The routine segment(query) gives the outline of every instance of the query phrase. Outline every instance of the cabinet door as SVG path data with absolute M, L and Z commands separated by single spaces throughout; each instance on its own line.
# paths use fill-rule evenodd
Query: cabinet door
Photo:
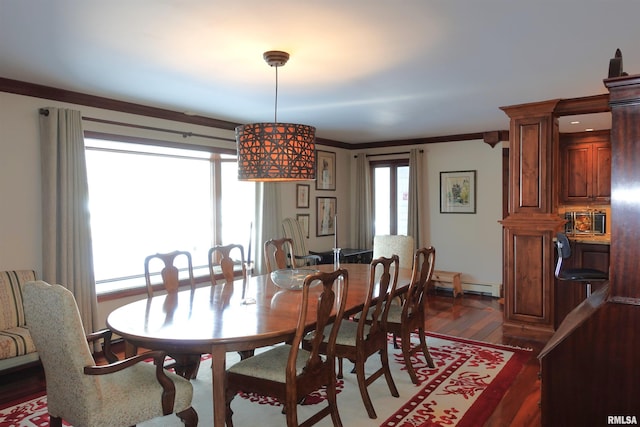
M 562 169 L 561 190 L 562 201 L 568 203 L 586 203 L 591 200 L 592 170 L 592 144 L 588 143 L 582 143 L 580 144 L 567 144 L 561 147 L 561 165 Z
M 611 145 L 608 141 L 603 143 L 597 143 L 593 144 L 593 189 L 592 193 L 596 202 L 610 202 L 611 190 Z
M 607 142 L 572 143 L 562 144 L 561 149 L 561 202 L 570 204 L 601 203 L 609 203 L 611 190 L 611 143 Z

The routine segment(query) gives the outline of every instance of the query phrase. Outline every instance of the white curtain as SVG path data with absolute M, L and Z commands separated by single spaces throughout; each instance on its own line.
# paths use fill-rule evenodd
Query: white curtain
M 280 183 L 265 182 L 257 185 L 256 190 L 257 195 L 256 200 L 256 223 L 255 268 L 255 275 L 266 274 L 266 268 L 264 260 L 264 242 L 272 238 L 280 238 L 283 234 L 281 222 Z
M 372 213 L 373 209 L 370 176 L 370 169 L 366 154 L 361 153 L 357 155 L 356 164 L 355 199 L 355 216 L 356 238 L 356 247 L 360 249 L 371 249 L 373 246 L 373 228 Z
M 421 213 L 426 194 L 427 185 L 426 180 L 423 179 L 424 175 L 423 164 L 423 155 L 419 149 L 411 149 L 409 161 L 408 218 L 408 234 L 414 238 L 415 249 L 425 246 L 428 240 L 427 236 L 422 236 L 426 230 L 425 223 L 427 218 L 422 218 L 423 222 L 421 222 Z
M 43 242 L 43 280 L 52 283 L 58 283 L 70 289 L 75 296 L 86 333 L 94 331 L 97 324 L 97 303 L 93 265 L 92 246 L 88 205 L 88 187 L 81 113 L 73 110 L 50 108 L 40 109 L 40 137 L 41 143 Z

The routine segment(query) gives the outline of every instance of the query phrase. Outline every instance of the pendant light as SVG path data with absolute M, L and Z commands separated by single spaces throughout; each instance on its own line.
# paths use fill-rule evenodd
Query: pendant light
M 238 170 L 238 179 L 244 181 L 288 181 L 315 180 L 315 127 L 301 124 L 279 123 L 277 119 L 278 67 L 285 65 L 289 58 L 289 53 L 280 51 L 267 51 L 263 56 L 268 65 L 276 68 L 275 112 L 273 123 L 254 123 L 237 126 L 235 130 L 237 146 Z

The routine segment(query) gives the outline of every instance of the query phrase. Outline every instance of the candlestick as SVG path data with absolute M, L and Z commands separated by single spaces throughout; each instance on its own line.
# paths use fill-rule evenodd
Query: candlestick
M 334 218 L 334 248 L 338 248 L 338 242 L 337 223 L 337 215 L 335 215 Z

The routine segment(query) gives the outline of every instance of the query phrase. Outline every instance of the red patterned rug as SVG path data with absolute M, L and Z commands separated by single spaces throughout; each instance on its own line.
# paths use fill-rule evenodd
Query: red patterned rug
M 351 427 L 378 425 L 383 427 L 436 426 L 481 426 L 489 418 L 526 361 L 532 356 L 531 351 L 461 339 L 443 335 L 429 334 L 427 342 L 437 368 L 429 369 L 420 353 L 414 363 L 421 383 L 417 386 L 412 384 L 406 371 L 401 353 L 390 345 L 389 350 L 393 377 L 401 397 L 395 398 L 391 396 L 384 380 L 380 379 L 369 386 L 369 391 L 378 415 L 378 420 L 371 420 L 367 417 L 358 389 L 355 375 L 348 374 L 349 362 L 345 360 L 345 378 L 339 384 L 338 403 L 343 425 Z M 261 426 L 281 426 L 285 422 L 279 403 L 267 398 L 250 395 L 239 395 L 232 403 L 235 425 L 241 426 L 252 425 L 259 419 Z M 26 427 L 47 426 L 46 396 L 41 394 L 4 405 L 0 409 L 0 427 Z M 201 425 L 212 425 L 211 385 L 209 361 L 203 361 L 197 378 L 194 382 L 194 407 L 198 412 Z M 324 394 L 320 391 L 308 397 L 299 409 L 299 418 L 304 419 L 307 413 L 315 412 L 315 404 L 324 400 Z M 139 426 L 182 426 L 176 416 L 169 416 L 141 424 Z M 368 362 L 373 369 L 379 362 L 374 356 Z M 330 418 L 326 418 L 318 426 L 331 426 Z M 230 352 L 228 363 L 234 363 L 238 357 Z

